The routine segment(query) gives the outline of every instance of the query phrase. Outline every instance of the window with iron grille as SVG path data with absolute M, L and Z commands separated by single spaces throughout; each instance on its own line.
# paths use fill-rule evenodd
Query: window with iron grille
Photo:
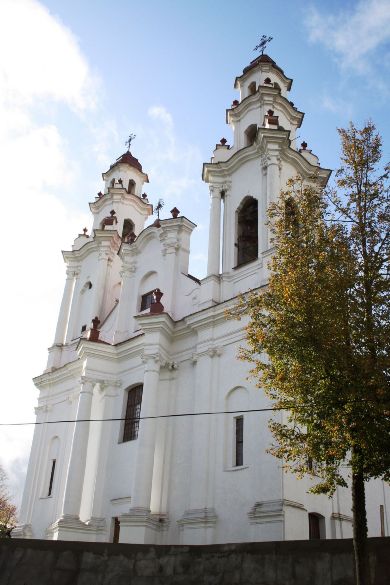
M 137 439 L 138 435 L 141 409 L 143 385 L 139 385 L 127 391 L 127 401 L 123 435 L 123 442 L 129 441 Z
M 150 308 L 151 304 L 155 301 L 153 296 L 154 290 L 149 292 L 142 295 L 141 300 L 141 304 L 140 311 L 143 311 Z
M 235 417 L 235 466 L 243 466 L 243 417 Z

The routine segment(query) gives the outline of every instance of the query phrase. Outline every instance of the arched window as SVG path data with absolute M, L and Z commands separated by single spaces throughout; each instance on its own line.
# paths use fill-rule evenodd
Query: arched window
M 125 219 L 123 225 L 122 236 L 122 240 L 126 240 L 127 236 L 129 236 L 130 233 L 134 232 L 134 228 L 135 228 L 133 221 L 129 219 Z
M 138 437 L 139 425 L 141 408 L 143 387 L 141 384 L 132 388 L 127 391 L 127 399 L 122 441 L 125 442 L 137 439 Z
M 245 131 L 245 146 L 249 146 L 252 145 L 256 137 L 257 131 L 257 125 L 255 124 L 251 124 Z
M 130 179 L 128 183 L 128 193 L 133 194 L 135 194 L 135 190 L 136 184 L 134 180 Z
M 248 465 L 249 456 L 248 445 L 245 445 L 245 432 L 246 422 L 243 421 L 245 417 L 243 413 L 248 409 L 248 401 L 249 395 L 247 390 L 243 387 L 235 387 L 227 395 L 225 399 L 225 408 L 227 412 L 236 414 L 227 414 L 225 418 L 225 445 L 224 449 L 225 453 L 225 465 L 226 469 L 233 469 Z
M 258 255 L 258 200 L 248 195 L 243 201 L 237 212 L 237 240 L 236 244 L 237 250 L 237 266 L 238 266 L 251 261 L 257 259 Z
M 254 95 L 252 94 L 256 93 L 256 83 L 257 82 L 253 81 L 248 85 L 248 95 Z

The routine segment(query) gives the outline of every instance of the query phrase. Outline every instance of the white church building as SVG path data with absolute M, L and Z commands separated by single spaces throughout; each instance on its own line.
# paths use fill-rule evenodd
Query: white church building
M 304 116 L 288 99 L 292 82 L 269 56 L 260 54 L 234 81 L 240 96 L 227 111 L 227 121 L 233 130 L 234 144 L 229 146 L 223 138 L 203 168 L 203 179 L 210 187 L 210 220 L 207 277 L 200 281 L 188 273 L 191 233 L 197 226 L 174 207 L 169 218 L 144 226 L 153 209 L 143 191 L 149 177 L 129 149 L 103 173 L 104 188 L 90 205 L 93 222 L 92 235 L 79 234 L 69 251 L 62 252 L 66 266 L 66 280 L 54 341 L 50 348 L 47 369 L 33 381 L 39 390 L 37 419 L 18 526 L 13 532 L 14 537 L 67 540 L 162 544 L 206 544 L 232 542 L 352 537 L 351 492 L 342 487 L 330 498 L 306 493 L 313 480 L 308 477 L 300 480 L 284 472 L 283 463 L 266 452 L 271 440 L 268 424 L 270 402 L 248 377 L 249 365 L 237 359 L 238 348 L 245 343 L 245 321 L 227 320 L 226 313 L 241 293 L 267 284 L 267 263 L 272 253 L 266 211 L 290 178 L 299 175 L 309 181 L 315 173 L 324 186 L 330 175 L 304 142 L 298 149 L 295 138 Z M 374 481 L 368 486 L 369 536 L 389 535 L 390 498 L 382 481 Z

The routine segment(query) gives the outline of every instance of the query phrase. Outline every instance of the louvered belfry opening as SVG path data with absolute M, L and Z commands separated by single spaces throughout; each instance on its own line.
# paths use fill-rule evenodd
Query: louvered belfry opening
M 238 212 L 237 223 L 237 266 L 241 265 L 258 258 L 258 201 L 252 197 L 247 197 Z
M 127 402 L 123 434 L 123 442 L 129 441 L 137 439 L 138 435 L 141 409 L 143 386 L 141 385 L 132 388 L 128 391 Z

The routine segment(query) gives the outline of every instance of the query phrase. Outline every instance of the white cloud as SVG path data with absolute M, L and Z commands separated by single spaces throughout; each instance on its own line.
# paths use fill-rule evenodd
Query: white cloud
M 153 180 L 153 186 L 157 188 L 167 204 L 177 205 L 184 194 L 187 198 L 200 182 L 198 170 L 201 166 L 201 153 L 197 147 L 189 143 L 179 140 L 171 113 L 163 105 L 153 105 L 147 110 L 151 123 L 148 127 L 141 130 L 148 148 L 146 155 L 148 162 L 148 171 Z
M 376 50 L 390 40 L 390 0 L 361 0 L 352 4 L 353 8 L 349 10 L 341 10 L 336 14 L 329 14 L 329 9 L 321 13 L 317 8 L 311 7 L 306 20 L 310 41 L 321 43 L 334 53 L 339 64 L 344 68 L 350 68 L 361 73 L 367 72 L 370 59 L 374 58 Z
M 59 197 L 64 188 L 69 190 L 74 186 L 76 162 L 66 154 L 66 143 L 59 129 L 53 105 L 60 104 L 72 110 L 81 124 L 85 124 L 85 116 L 96 106 L 95 91 L 96 81 L 72 34 L 40 4 L 34 0 L 0 0 L 0 13 L 2 31 L 0 37 L 0 159 L 2 163 L 2 186 L 3 217 L 1 233 L 2 271 L 1 304 L 3 308 L 0 348 L 2 359 L 2 404 L 0 422 L 34 421 L 33 408 L 37 395 L 31 380 L 32 376 L 40 374 L 45 366 L 46 348 L 52 340 L 64 281 L 64 268 L 60 254 L 61 249 L 70 247 L 71 240 L 90 219 L 86 214 L 66 208 Z M 10 480 L 10 487 L 16 502 L 20 502 L 23 478 L 31 443 L 31 427 L 0 427 L 1 459 Z M 50 122 L 41 123 L 39 114 L 47 110 L 51 112 Z
M 321 106 L 326 110 L 332 113 L 342 117 L 346 119 L 352 119 L 354 110 L 352 103 L 343 99 L 328 95 L 324 95 L 321 100 Z
M 0 20 L 2 24 L 0 39 L 0 58 L 1 62 L 0 79 L 3 100 L 15 103 L 30 103 L 36 98 L 48 98 L 55 101 L 65 102 L 73 108 L 80 110 L 90 109 L 95 103 L 95 89 L 96 83 L 72 33 L 61 23 L 54 18 L 44 6 L 34 0 L 1 0 L 0 5 Z

